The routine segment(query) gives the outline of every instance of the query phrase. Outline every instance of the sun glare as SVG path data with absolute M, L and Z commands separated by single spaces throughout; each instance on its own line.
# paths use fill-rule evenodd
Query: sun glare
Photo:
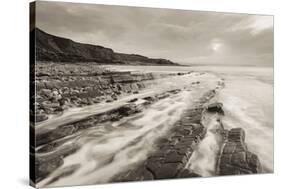
M 212 47 L 213 51 L 217 52 L 218 51 L 219 51 L 222 45 L 221 43 L 216 43 L 218 42 L 214 43 L 213 42 Z

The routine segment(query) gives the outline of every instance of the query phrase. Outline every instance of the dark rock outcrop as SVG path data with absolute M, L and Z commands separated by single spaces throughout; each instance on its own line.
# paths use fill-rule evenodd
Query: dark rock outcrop
M 96 45 L 79 43 L 66 38 L 55 36 L 47 33 L 37 28 L 31 32 L 31 36 L 34 36 L 35 32 L 36 42 L 36 57 L 37 61 L 65 62 L 93 62 L 105 64 L 120 64 L 143 65 L 177 65 L 177 64 L 165 59 L 159 59 L 149 58 L 144 56 L 132 54 L 115 53 L 112 49 Z
M 151 64 L 160 65 L 174 65 L 176 64 L 171 61 L 166 59 L 149 58 L 141 55 L 136 54 L 132 54 L 116 53 L 116 58 L 120 60 L 124 63 L 126 64 L 137 65 L 147 65 Z
M 261 165 L 258 156 L 248 151 L 247 146 L 245 143 L 245 132 L 243 129 L 239 128 L 234 128 L 234 129 L 229 130 L 227 139 L 224 144 L 218 161 L 218 166 L 217 170 L 219 175 L 230 175 L 245 174 L 249 174 L 260 173 L 261 171 Z
M 207 111 L 210 112 L 214 113 L 218 113 L 222 115 L 224 115 L 223 106 L 223 104 L 218 102 L 210 104 L 209 104 L 207 108 Z

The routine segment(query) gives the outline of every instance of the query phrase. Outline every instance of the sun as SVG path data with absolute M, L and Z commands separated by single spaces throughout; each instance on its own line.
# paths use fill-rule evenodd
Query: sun
M 215 42 L 213 43 L 212 44 L 212 50 L 216 52 L 220 50 L 222 45 L 221 43 Z

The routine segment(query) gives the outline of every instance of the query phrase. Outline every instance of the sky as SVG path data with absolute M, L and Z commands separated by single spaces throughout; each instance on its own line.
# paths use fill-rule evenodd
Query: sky
M 139 54 L 155 58 L 165 58 L 181 64 L 195 64 L 218 65 L 273 66 L 273 16 L 241 14 L 211 12 L 169 9 L 149 8 L 87 4 L 37 1 L 36 8 L 36 26 L 48 33 L 59 36 L 69 38 L 77 42 L 92 44 L 112 48 L 115 52 L 119 52 L 133 54 Z

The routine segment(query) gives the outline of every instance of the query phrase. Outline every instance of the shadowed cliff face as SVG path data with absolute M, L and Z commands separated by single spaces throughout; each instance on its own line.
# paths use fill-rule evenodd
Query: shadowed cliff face
M 63 38 L 49 34 L 37 28 L 32 31 L 31 35 L 33 35 L 35 31 L 36 41 L 36 60 L 39 61 L 67 62 L 93 62 L 107 64 L 119 64 L 142 65 L 177 65 L 177 64 L 165 59 L 154 59 L 139 55 L 131 54 L 116 53 L 111 49 L 96 45 L 87 44 L 79 43 L 73 41 L 69 39 Z

